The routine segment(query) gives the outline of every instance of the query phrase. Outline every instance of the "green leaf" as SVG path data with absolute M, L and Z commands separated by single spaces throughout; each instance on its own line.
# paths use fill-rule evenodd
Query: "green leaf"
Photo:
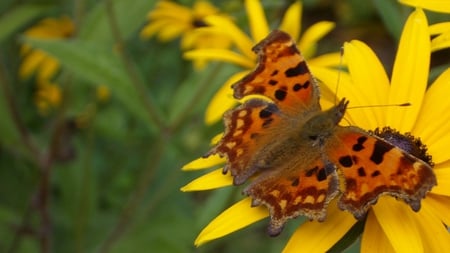
M 80 41 L 39 40 L 37 39 L 25 38 L 25 41 L 34 47 L 41 49 L 50 54 L 59 60 L 63 66 L 85 80 L 89 81 L 88 83 L 95 86 L 102 84 L 106 85 L 111 89 L 113 96 L 117 97 L 127 108 L 130 113 L 144 122 L 152 132 L 154 127 L 142 101 L 142 96 L 146 94 L 139 94 L 134 85 L 125 71 L 123 66 L 114 52 L 101 47 L 93 43 L 88 43 Z
M 0 17 L 0 43 L 7 38 L 12 34 L 19 29 L 26 23 L 30 20 L 38 16 L 42 13 L 46 11 L 50 8 L 49 6 L 32 4 L 24 4 L 16 7 L 10 10 Z
M 18 130 L 13 122 L 12 116 L 9 110 L 8 111 L 9 106 L 6 97 L 6 95 L 2 86 L 7 85 L 3 83 L 4 84 L 0 84 L 0 116 L 1 120 L 0 127 L 0 143 L 4 145 L 13 146 L 17 145 L 19 142 L 19 134 Z
M 399 41 L 403 25 L 405 23 L 406 17 L 400 10 L 399 5 L 395 1 L 389 0 L 376 0 L 372 1 L 374 5 L 386 28 L 393 37 L 398 41 Z
M 132 2 L 125 0 L 111 0 L 114 7 L 114 17 L 121 34 L 125 40 L 137 32 L 136 31 L 145 23 L 147 12 L 151 10 L 155 1 L 143 0 L 136 0 Z M 114 40 L 111 31 L 111 26 L 107 11 L 106 1 L 99 1 L 96 7 L 91 10 L 84 20 L 79 33 L 79 37 L 86 40 L 94 40 L 98 42 L 102 42 L 113 43 Z

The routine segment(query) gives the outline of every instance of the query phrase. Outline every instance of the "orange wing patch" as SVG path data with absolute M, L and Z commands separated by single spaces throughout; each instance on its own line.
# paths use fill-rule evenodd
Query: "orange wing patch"
M 258 65 L 255 70 L 233 86 L 234 90 L 234 96 L 239 99 L 245 96 L 253 94 L 263 95 L 271 99 L 277 104 L 280 109 L 287 113 L 301 111 L 310 106 L 318 106 L 319 93 L 316 82 L 313 78 L 303 57 L 298 50 L 294 42 L 287 34 L 279 31 L 274 31 L 268 37 L 253 48 L 253 51 L 259 55 Z
M 329 164 L 325 165 L 319 158 L 314 165 L 306 166 L 303 164 L 298 164 L 299 168 L 287 169 L 277 168 L 276 172 L 273 171 L 261 173 L 256 180 L 249 185 L 244 191 L 245 194 L 251 196 L 253 200 L 253 206 L 263 204 L 268 207 L 271 217 L 270 224 L 268 230 L 269 235 L 274 236 L 278 235 L 282 230 L 285 223 L 288 219 L 303 215 L 307 216 L 309 219 L 323 221 L 326 217 L 326 209 L 328 204 L 338 193 L 338 179 L 334 164 Z
M 381 139 L 363 132 L 355 127 L 347 127 L 337 132 L 337 136 L 341 141 L 342 148 L 330 150 L 329 154 L 331 160 L 337 164 L 343 176 L 345 187 L 343 194 L 339 202 L 340 207 L 353 213 L 356 218 L 361 219 L 365 214 L 371 205 L 375 203 L 380 195 L 388 194 L 403 200 L 416 212 L 420 209 L 421 199 L 425 197 L 426 193 L 436 184 L 436 179 L 430 165 L 423 161 L 406 153 L 399 148 Z
M 243 183 L 253 174 L 259 169 L 255 166 L 252 166 L 252 159 L 259 151 L 263 147 L 260 145 L 270 132 L 270 128 L 276 127 L 280 123 L 279 110 L 274 104 L 258 99 L 252 99 L 233 110 L 227 112 L 224 117 L 225 126 L 226 130 L 221 140 L 206 156 L 216 153 L 226 157 L 228 162 L 224 169 L 225 174 L 229 169 L 234 179 L 234 184 L 238 185 Z

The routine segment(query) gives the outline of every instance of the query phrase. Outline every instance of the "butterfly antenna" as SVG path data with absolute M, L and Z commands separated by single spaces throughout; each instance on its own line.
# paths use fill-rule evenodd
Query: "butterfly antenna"
M 408 102 L 404 103 L 396 104 L 387 104 L 371 105 L 367 105 L 353 106 L 346 108 L 349 109 L 368 108 L 377 107 L 402 107 L 411 106 L 412 104 Z

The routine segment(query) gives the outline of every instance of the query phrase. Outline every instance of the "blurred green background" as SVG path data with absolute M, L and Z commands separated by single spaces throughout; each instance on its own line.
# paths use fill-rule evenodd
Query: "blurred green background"
M 155 5 L 156 1 L 148 0 L 76 0 L 72 1 L 40 0 L 1 0 L 0 6 L 0 252 L 280 252 L 300 219 L 292 221 L 284 232 L 278 238 L 269 238 L 265 233 L 267 220 L 195 249 L 193 241 L 204 226 L 224 209 L 241 198 L 241 188 L 235 187 L 206 192 L 183 193 L 178 189 L 203 173 L 180 171 L 183 165 L 205 153 L 213 136 L 222 131 L 222 122 L 207 127 L 204 122 L 204 112 L 211 97 L 220 86 L 238 68 L 222 63 L 210 63 L 204 70 L 195 70 L 190 62 L 183 60 L 178 40 L 163 43 L 153 38 L 144 40 L 139 37 L 139 32 L 147 22 L 146 15 Z M 358 1 L 304 0 L 303 27 L 320 20 L 329 20 L 337 22 L 337 28 L 320 44 L 319 52 L 338 51 L 344 40 L 359 39 L 371 45 L 384 61 L 387 70 L 391 69 L 395 47 L 403 22 L 410 10 L 393 0 Z M 21 47 L 24 43 L 43 50 L 61 62 L 61 69 L 53 79 L 61 93 L 61 102 L 44 110 L 37 105 L 38 86 L 34 77 L 23 79 L 18 74 L 22 62 Z M 69 40 L 45 40 L 22 36 L 23 32 L 46 17 L 60 17 L 65 14 L 74 20 L 76 33 Z M 245 13 L 242 0 L 213 2 L 223 12 L 235 16 L 245 30 Z M 262 1 L 271 25 L 279 23 L 279 10 L 284 10 L 292 1 Z M 193 1 L 184 0 L 177 2 L 190 7 Z M 347 252 L 358 251 L 356 242 Z

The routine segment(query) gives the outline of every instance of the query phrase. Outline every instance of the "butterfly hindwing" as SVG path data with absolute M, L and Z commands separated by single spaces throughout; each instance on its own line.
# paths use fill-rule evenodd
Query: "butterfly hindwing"
M 268 233 L 272 236 L 278 235 L 281 231 L 287 219 L 294 218 L 302 214 L 312 220 L 316 220 L 323 221 L 326 216 L 326 209 L 328 204 L 338 193 L 338 179 L 334 164 L 329 163 L 325 163 L 318 157 L 312 163 L 306 164 L 302 163 L 286 164 L 287 168 L 277 168 L 273 170 L 261 173 L 243 192 L 252 197 L 254 205 L 264 204 L 268 207 L 271 218 Z
M 407 153 L 398 147 L 374 135 L 372 135 L 356 127 L 338 127 L 335 137 L 339 140 L 339 148 L 333 147 L 329 149 L 328 154 L 331 160 L 337 165 L 342 176 L 345 187 L 342 196 L 339 201 L 339 205 L 342 209 L 350 211 L 357 218 L 362 218 L 365 214 L 371 205 L 375 203 L 380 195 L 391 195 L 403 200 L 415 211 L 419 211 L 421 200 L 425 195 L 436 183 L 436 179 L 433 173 L 431 166 L 425 162 Z

